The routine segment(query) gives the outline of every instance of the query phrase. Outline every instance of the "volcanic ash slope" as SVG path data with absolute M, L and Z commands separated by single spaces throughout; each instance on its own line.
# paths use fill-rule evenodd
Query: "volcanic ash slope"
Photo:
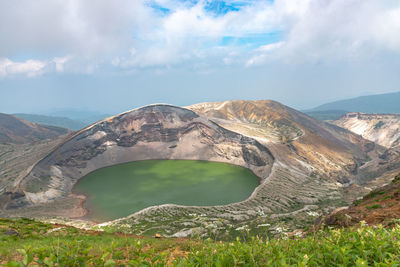
M 355 113 L 347 113 L 339 119 L 332 122 L 336 125 L 340 126 L 362 136 L 363 137 L 387 148 L 396 147 L 397 145 L 400 149 L 400 114 L 377 114 Z
M 27 205 L 49 202 L 64 197 L 68 197 L 74 184 L 82 177 L 95 170 L 103 167 L 133 161 L 152 159 L 180 159 L 203 160 L 225 162 L 242 166 L 250 169 L 258 176 L 263 179 L 269 175 L 273 161 L 273 157 L 269 150 L 254 139 L 227 130 L 187 109 L 166 105 L 152 105 L 126 112 L 99 122 L 79 132 L 61 145 L 37 164 L 19 185 L 19 189 L 25 193 Z

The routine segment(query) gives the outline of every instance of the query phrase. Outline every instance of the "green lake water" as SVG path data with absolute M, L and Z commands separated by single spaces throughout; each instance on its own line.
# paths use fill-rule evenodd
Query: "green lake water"
M 241 201 L 249 197 L 258 185 L 259 178 L 248 169 L 238 166 L 223 163 L 187 160 L 147 160 L 116 165 L 99 169 L 87 175 L 78 181 L 74 188 L 73 192 L 87 195 L 85 206 L 89 211 L 88 217 L 100 221 L 110 220 L 126 216 L 151 206 L 170 203 L 172 204 L 204 206 L 222 205 Z

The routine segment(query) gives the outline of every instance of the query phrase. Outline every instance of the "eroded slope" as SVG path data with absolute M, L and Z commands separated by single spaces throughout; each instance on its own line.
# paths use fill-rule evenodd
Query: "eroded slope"
M 367 139 L 387 148 L 395 147 L 400 145 L 400 115 L 396 114 L 377 114 L 355 113 L 348 113 L 339 119 L 331 122 L 338 126 L 342 127 L 362 136 L 363 138 Z
M 203 114 L 212 120 L 231 130 L 253 137 L 270 144 L 270 146 L 278 146 L 282 153 L 278 152 L 276 156 L 282 155 L 282 161 L 291 163 L 300 167 L 306 165 L 318 172 L 328 176 L 335 176 L 339 179 L 349 176 L 349 172 L 355 174 L 359 165 L 366 160 L 368 151 L 374 153 L 375 146 L 373 142 L 368 141 L 348 131 L 314 119 L 302 113 L 274 101 L 265 100 L 261 101 L 230 101 L 198 104 L 188 107 L 196 112 Z M 347 178 L 341 182 L 348 182 Z
M 360 199 L 354 202 L 350 207 L 338 209 L 329 214 L 319 222 L 331 226 L 341 226 L 339 227 L 358 225 L 361 221 L 365 221 L 368 225 L 376 225 L 381 224 L 385 226 L 392 226 L 399 222 L 400 216 L 400 174 L 396 174 L 393 180 L 383 187 L 379 187 L 373 190 Z

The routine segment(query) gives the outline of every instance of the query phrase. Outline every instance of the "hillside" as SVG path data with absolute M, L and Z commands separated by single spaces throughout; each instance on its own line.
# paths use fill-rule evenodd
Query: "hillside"
M 79 130 L 89 125 L 91 123 L 87 123 L 77 120 L 73 120 L 66 117 L 61 117 L 42 115 L 34 114 L 16 113 L 18 114 L 14 114 L 14 115 L 27 121 L 43 125 L 47 125 L 60 127 L 72 130 L 74 131 Z
M 319 120 L 326 121 L 336 120 L 343 116 L 344 114 L 348 113 L 348 111 L 338 110 L 324 110 L 320 111 L 302 111 L 309 116 Z
M 137 234 L 151 235 L 156 232 L 164 236 L 184 237 L 217 235 L 223 238 L 240 235 L 242 229 L 249 229 L 253 234 L 265 235 L 262 225 L 270 225 L 273 232 L 285 222 L 285 227 L 292 230 L 305 228 L 311 225 L 316 217 L 339 206 L 345 205 L 367 191 L 371 182 L 382 183 L 386 179 L 376 180 L 388 170 L 400 168 L 399 157 L 351 132 L 337 126 L 316 120 L 302 113 L 276 102 L 266 101 L 231 101 L 215 103 L 203 103 L 184 108 L 167 105 L 152 105 L 122 113 L 98 122 L 76 133 L 56 147 L 30 169 L 28 174 L 17 182 L 13 190 L 3 193 L 9 195 L 0 216 L 27 216 L 32 217 L 55 216 L 81 218 L 87 214 L 84 204 L 86 196 L 71 194 L 71 190 L 77 180 L 96 169 L 125 162 L 150 159 L 192 159 L 231 163 L 248 168 L 259 178 L 259 185 L 248 198 L 240 202 L 210 207 L 167 204 L 149 207 L 129 216 L 102 225 Z
M 18 143 L 16 144 L 28 143 L 41 140 L 57 137 L 71 132 L 67 129 L 53 126 L 48 126 L 32 123 L 12 115 L 4 114 L 0 113 L 0 142 L 7 143 Z
M 289 149 L 288 153 L 293 153 L 292 157 L 297 159 L 291 163 L 297 165 L 299 160 L 304 159 L 305 161 L 303 165 L 310 165 L 320 172 L 327 174 L 331 174 L 347 168 L 351 168 L 350 165 L 363 160 L 367 152 L 374 150 L 374 144 L 365 140 L 350 132 L 323 122 L 311 118 L 300 112 L 274 101 L 264 100 L 266 101 L 233 101 L 198 104 L 188 107 L 198 113 L 202 114 L 226 128 L 264 141 L 271 145 L 284 145 Z M 348 153 L 350 149 L 353 153 Z
M 363 96 L 355 98 L 347 99 L 324 104 L 317 107 L 309 111 L 316 111 L 339 110 L 346 110 L 349 112 L 377 113 L 385 113 L 400 114 L 400 91 L 395 93 L 390 93 L 384 94 Z
M 400 246 L 398 241 L 400 237 L 400 226 L 390 229 L 362 226 L 357 229 L 333 229 L 315 232 L 302 237 L 282 231 L 279 238 L 271 238 L 266 241 L 259 238 L 250 238 L 244 233 L 239 239 L 226 242 L 211 240 L 174 238 L 172 239 L 137 236 L 121 233 L 91 231 L 74 228 L 66 225 L 45 223 L 26 219 L 13 220 L 5 219 L 0 219 L 0 264 L 6 266 L 142 266 L 396 266 L 400 260 L 399 254 Z
M 390 183 L 382 187 L 379 187 L 373 190 L 362 198 L 356 201 L 348 208 L 341 208 L 327 215 L 323 221 L 326 225 L 333 226 L 351 226 L 359 224 L 362 220 L 371 225 L 376 225 L 381 224 L 385 226 L 393 226 L 399 222 L 400 216 L 400 174 L 397 174 Z
M 30 168 L 49 153 L 67 137 L 63 135 L 53 139 L 49 139 L 22 144 L 8 143 L 0 143 L 0 210 L 8 203 L 8 199 L 14 197 L 19 195 L 11 193 L 15 187 L 23 177 L 25 177 L 30 170 Z
M 400 115 L 392 114 L 376 114 L 354 113 L 348 113 L 337 120 L 330 122 L 336 125 L 349 130 L 355 133 L 360 135 L 364 138 L 374 142 L 378 144 L 387 148 L 395 147 L 400 145 Z
M 75 121 L 83 122 L 87 125 L 93 124 L 94 123 L 103 119 L 111 116 L 110 114 L 93 111 L 74 109 L 57 109 L 55 110 L 49 111 L 45 114 L 43 115 L 58 117 L 63 117 L 71 119 Z

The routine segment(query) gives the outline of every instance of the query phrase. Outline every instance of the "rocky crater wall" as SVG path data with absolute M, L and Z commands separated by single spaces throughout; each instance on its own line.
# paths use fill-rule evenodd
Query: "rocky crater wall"
M 250 169 L 263 181 L 270 173 L 274 158 L 269 149 L 253 139 L 225 129 L 192 111 L 182 108 L 166 105 L 152 105 L 126 112 L 99 122 L 79 132 L 54 150 L 37 164 L 21 182 L 18 189 L 25 194 L 25 201 L 20 201 L 20 205 L 44 203 L 70 195 L 73 186 L 80 178 L 97 169 L 104 167 L 127 162 L 151 159 L 179 159 L 202 160 L 224 162 L 242 166 Z M 19 205 L 9 203 L 14 207 Z

